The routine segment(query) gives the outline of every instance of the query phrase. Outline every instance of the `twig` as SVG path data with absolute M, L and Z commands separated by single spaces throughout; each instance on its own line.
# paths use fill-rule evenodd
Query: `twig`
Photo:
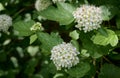
M 112 64 L 114 64 L 104 56 L 102 57 L 108 62 Z

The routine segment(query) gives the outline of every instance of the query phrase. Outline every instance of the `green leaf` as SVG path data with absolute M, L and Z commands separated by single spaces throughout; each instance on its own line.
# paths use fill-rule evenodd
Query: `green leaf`
M 7 53 L 2 51 L 2 53 L 0 50 L 0 62 L 3 62 L 7 60 Z
M 0 78 L 15 78 L 16 77 L 16 73 L 17 75 L 19 71 L 18 69 L 8 69 L 7 71 L 6 71 L 1 72 L 0 70 L 1 75 L 0 73 L 0 76 L 3 76 Z
M 86 58 L 90 56 L 90 54 L 86 51 L 88 50 L 82 49 L 81 52 L 81 57 Z
M 42 10 L 39 14 L 44 17 L 50 20 L 56 21 L 60 23 L 62 25 L 67 25 L 73 22 L 74 20 L 74 16 L 73 18 L 72 12 L 74 11 L 74 7 L 70 4 L 66 3 L 58 3 L 57 6 L 57 8 L 56 8 L 52 6 L 49 7 L 43 11 Z
M 18 35 L 21 36 L 28 36 L 32 34 L 34 33 L 30 30 L 30 29 L 34 23 L 34 20 L 33 22 L 32 20 L 27 22 L 23 21 L 19 21 L 14 23 L 14 25 L 13 25 L 15 30 L 18 31 Z
M 111 19 L 110 16 L 111 14 L 107 6 L 101 6 L 102 10 L 102 17 L 104 21 L 109 21 Z
M 98 58 L 102 56 L 102 54 L 100 54 L 97 50 L 97 49 L 93 50 L 88 51 L 93 58 Z M 103 51 L 101 50 L 100 50 L 101 52 Z M 101 47 L 101 49 L 102 49 L 102 48 Z M 96 51 L 96 52 L 95 53 L 95 51 Z
M 48 67 L 48 71 L 53 74 L 56 74 L 57 70 L 54 64 L 53 63 L 52 61 L 51 63 L 48 63 L 50 64 L 46 67 Z M 51 71 L 51 69 L 52 69 L 52 70 Z
M 30 38 L 30 44 L 31 44 L 37 40 L 37 35 L 35 34 L 33 35 L 31 35 Z
M 27 49 L 27 50 L 30 55 L 31 57 L 32 55 L 32 57 L 36 55 L 39 50 L 39 46 L 29 46 Z
M 80 78 L 86 75 L 86 73 L 90 70 L 90 66 L 89 63 L 82 62 L 77 65 L 77 66 L 67 70 L 67 72 L 70 76 L 78 78 Z
M 45 78 L 40 74 L 37 74 L 33 75 L 33 77 L 31 78 Z
M 114 47 L 115 46 L 116 46 L 118 42 L 118 38 L 114 31 L 110 30 L 108 30 L 107 29 L 108 37 L 106 37 L 104 36 L 99 33 L 97 33 L 94 37 L 93 35 L 92 41 L 93 39 L 93 43 L 105 46 L 109 44 Z
M 72 39 L 76 40 L 79 39 L 79 32 L 78 34 L 76 30 L 75 30 L 71 32 L 70 31 L 69 35 Z
M 2 3 L 0 3 L 0 11 L 4 10 L 5 9 Z
M 116 19 L 116 24 L 118 29 L 120 29 L 120 17 Z
M 61 2 L 57 3 L 58 9 L 64 11 L 65 10 L 69 12 L 70 13 L 74 13 L 72 12 L 76 10 L 76 8 L 74 6 L 68 3 L 64 3 Z
M 101 28 L 98 29 L 99 33 L 104 36 L 108 37 L 108 33 L 107 33 L 106 29 L 105 29 L 101 27 Z
M 120 68 L 114 65 L 110 64 L 104 64 L 101 69 L 100 71 L 99 78 L 120 78 Z
M 80 46 L 78 42 L 79 41 L 73 40 L 70 41 L 76 48 L 78 52 L 80 50 Z
M 80 39 L 82 43 L 84 50 L 85 48 L 88 52 L 89 54 L 90 52 L 90 56 L 92 56 L 94 58 L 98 58 L 105 54 L 108 54 L 109 50 L 111 47 L 109 46 L 101 46 L 94 44 L 92 40 L 91 39 L 91 38 L 93 35 L 92 31 L 91 33 L 88 33 L 80 32 Z
M 2 70 L 0 70 L 0 77 L 4 75 L 6 73 Z
M 119 62 L 120 58 L 120 54 L 117 52 L 113 51 L 113 52 L 109 54 L 109 58 L 113 60 L 118 60 Z
M 42 44 L 41 46 L 42 52 L 46 55 L 50 54 L 51 49 L 55 46 L 62 43 L 63 41 L 58 34 L 59 33 L 52 33 L 50 34 L 42 32 L 38 32 L 37 34 L 38 38 Z
M 65 75 L 62 73 L 56 73 L 54 77 L 52 78 L 56 78 L 63 77 Z
M 33 58 L 30 60 L 29 60 L 27 64 L 25 65 L 27 65 L 24 71 L 24 73 L 28 75 L 32 75 L 34 73 L 36 65 L 37 65 L 38 61 L 37 59 Z

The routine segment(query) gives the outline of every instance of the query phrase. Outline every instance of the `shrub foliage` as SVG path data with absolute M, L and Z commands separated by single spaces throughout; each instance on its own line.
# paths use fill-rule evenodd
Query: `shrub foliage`
M 120 41 L 119 43 L 120 37 L 120 0 L 63 0 L 25 0 L 0 0 L 0 37 L 0 78 L 120 78 Z M 69 49 L 69 46 L 63 45 L 66 47 L 59 48 L 58 44 L 59 45 L 63 43 L 63 42 L 71 44 L 73 49 Z M 4 14 L 8 16 L 12 19 L 12 25 L 8 25 L 5 23 L 9 24 L 9 20 L 5 19 L 3 20 L 4 17 L 1 16 Z M 54 53 L 56 52 L 55 58 L 53 54 L 52 60 L 50 59 L 52 54 L 51 50 L 55 47 L 56 45 L 58 49 L 54 49 Z M 79 62 L 74 65 L 75 58 L 78 58 Z M 60 65 L 61 63 L 60 70 L 57 70 L 56 65 Z M 80 52 L 76 55 L 72 55 L 75 51 Z M 61 58 L 59 56 L 66 56 L 67 57 Z M 55 65 L 54 59 L 58 64 Z M 59 55 L 59 50 L 62 54 Z M 70 61 L 70 60 L 72 60 L 72 65 Z M 65 67 L 69 65 L 71 67 Z M 74 51 L 69 51 L 69 50 L 73 50 Z M 67 50 L 69 53 L 66 53 Z M 57 55 L 57 51 L 58 53 L 58 58 Z M 69 55 L 71 59 L 69 59 Z M 65 60 L 69 60 L 69 62 Z

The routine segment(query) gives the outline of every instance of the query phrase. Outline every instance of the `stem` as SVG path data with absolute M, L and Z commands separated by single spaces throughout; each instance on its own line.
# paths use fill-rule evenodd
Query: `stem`
M 26 9 L 24 8 L 20 10 L 12 17 L 14 18 Z
M 30 8 L 30 9 L 33 8 L 34 4 L 33 4 L 29 6 L 21 9 L 13 16 L 13 19 L 18 15 L 27 9 Z
M 104 56 L 102 57 L 108 62 L 112 64 L 114 64 Z

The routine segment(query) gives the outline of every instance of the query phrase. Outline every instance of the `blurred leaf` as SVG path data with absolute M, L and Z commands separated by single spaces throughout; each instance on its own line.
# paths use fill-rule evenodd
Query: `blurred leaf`
M 10 69 L 6 71 L 1 71 L 3 72 L 0 71 L 1 74 L 2 72 L 1 78 L 16 78 L 16 74 L 20 71 L 16 69 Z
M 74 19 L 72 13 L 74 11 L 74 7 L 70 4 L 66 3 L 58 3 L 57 6 L 59 8 L 56 8 L 52 6 L 49 7 L 43 11 L 39 13 L 40 15 L 50 20 L 56 21 L 60 23 L 62 25 L 67 25 L 73 22 Z
M 79 32 L 78 34 L 76 30 L 75 30 L 71 32 L 70 31 L 69 35 L 72 39 L 76 40 L 79 39 Z
M 89 63 L 81 62 L 79 62 L 81 63 L 76 66 L 70 69 L 68 69 L 67 73 L 71 76 L 73 77 L 80 78 L 86 75 L 86 73 L 90 70 L 90 66 Z
M 54 64 L 52 63 L 50 63 L 48 67 L 48 71 L 53 74 L 56 74 L 57 70 Z M 51 69 L 52 69 L 52 70 L 51 71 Z
M 45 78 L 40 74 L 36 74 L 31 78 Z
M 52 78 L 56 78 L 63 77 L 65 75 L 62 73 L 56 73 L 54 77 Z
M 120 29 L 120 17 L 116 19 L 116 24 L 118 29 Z
M 12 64 L 13 62 L 13 64 L 16 69 L 19 65 L 18 66 L 18 62 L 17 58 L 12 56 L 11 59 L 10 57 Z
M 88 50 L 82 49 L 81 52 L 81 57 L 85 57 L 83 58 L 88 57 L 91 55 L 86 51 Z
M 23 48 L 20 47 L 16 47 L 16 49 L 18 53 L 21 58 L 24 57 Z
M 0 52 L 0 62 L 3 62 L 7 60 L 7 56 L 6 52 Z
M 3 5 L 2 4 L 1 2 L 0 5 L 0 11 L 1 11 L 5 9 Z
M 110 16 L 111 14 L 109 10 L 106 6 L 101 6 L 103 14 L 102 12 L 102 16 L 104 21 L 109 21 L 111 19 Z
M 40 72 L 38 73 L 40 74 L 42 78 L 53 78 L 49 76 L 51 75 L 48 74 L 50 74 L 47 69 L 47 66 L 46 68 L 42 68 Z
M 94 33 L 87 33 L 81 32 L 80 35 L 80 39 L 82 43 L 84 50 L 85 48 L 88 52 L 89 54 L 90 52 L 90 56 L 92 56 L 94 58 L 98 58 L 105 54 L 108 54 L 109 50 L 110 47 L 108 46 L 103 46 L 105 47 L 97 45 L 92 42 L 91 38 L 93 34 Z
M 57 2 L 58 9 L 62 10 L 63 12 L 65 10 L 69 12 L 69 13 L 73 13 L 74 9 L 75 11 L 76 9 L 72 4 L 59 2 L 58 4 Z
M 21 36 L 28 36 L 32 34 L 33 33 L 30 29 L 30 26 L 31 28 L 34 23 L 34 21 L 30 20 L 32 21 L 26 21 L 28 22 L 23 21 L 19 21 L 14 23 L 13 25 L 15 30 L 18 31 L 18 35 Z
M 50 54 L 51 49 L 55 46 L 62 43 L 63 41 L 58 34 L 59 33 L 52 33 L 50 34 L 42 32 L 38 32 L 37 34 L 38 38 L 42 44 L 41 47 L 42 51 L 45 55 L 48 54 L 46 55 Z
M 27 49 L 27 50 L 30 55 L 31 57 L 32 55 L 32 57 L 36 55 L 36 54 L 39 50 L 39 47 L 37 46 L 29 46 Z
M 31 44 L 37 40 L 37 35 L 35 34 L 33 35 L 31 35 L 30 38 L 30 44 Z
M 114 47 L 115 46 L 116 46 L 118 42 L 118 38 L 114 31 L 110 30 L 107 30 L 108 34 L 108 37 L 106 37 L 102 35 L 99 33 L 96 34 L 98 35 L 93 36 L 92 40 L 93 39 L 92 41 L 96 44 L 102 45 L 105 46 L 109 44 Z
M 104 36 L 108 37 L 108 35 L 107 30 L 101 27 L 101 28 L 98 29 L 99 33 Z
M 0 70 L 0 77 L 6 74 L 5 73 L 3 70 Z
M 11 39 L 8 39 L 4 41 L 3 44 L 4 46 L 8 45 L 11 41 Z
M 90 64 L 90 71 L 89 69 L 88 74 L 87 72 L 84 78 L 91 78 L 95 76 L 96 72 L 96 67 L 92 64 Z
M 111 53 L 110 55 L 109 53 L 109 57 L 114 60 L 118 60 L 119 62 L 120 58 L 120 54 L 115 52 L 116 54 Z
M 120 68 L 114 65 L 110 64 L 104 64 L 101 69 L 100 71 L 99 78 L 120 78 Z
M 102 56 L 102 54 L 101 54 L 97 51 L 97 49 L 93 50 L 89 50 L 88 53 L 90 53 L 90 54 L 93 58 L 98 58 Z M 96 50 L 96 52 L 95 51 Z M 100 49 L 100 48 L 99 48 Z M 101 49 L 102 49 L 102 48 Z M 94 51 L 94 52 L 93 52 Z M 104 53 L 103 54 L 104 54 Z
M 79 41 L 73 40 L 69 41 L 74 45 L 72 46 L 75 46 L 78 52 L 80 49 L 80 47 L 78 46 L 80 46 L 78 42 Z
M 30 76 L 34 73 L 36 65 L 37 65 L 38 61 L 38 59 L 32 58 L 31 61 L 30 59 L 26 65 L 26 69 L 25 67 L 24 73 Z

